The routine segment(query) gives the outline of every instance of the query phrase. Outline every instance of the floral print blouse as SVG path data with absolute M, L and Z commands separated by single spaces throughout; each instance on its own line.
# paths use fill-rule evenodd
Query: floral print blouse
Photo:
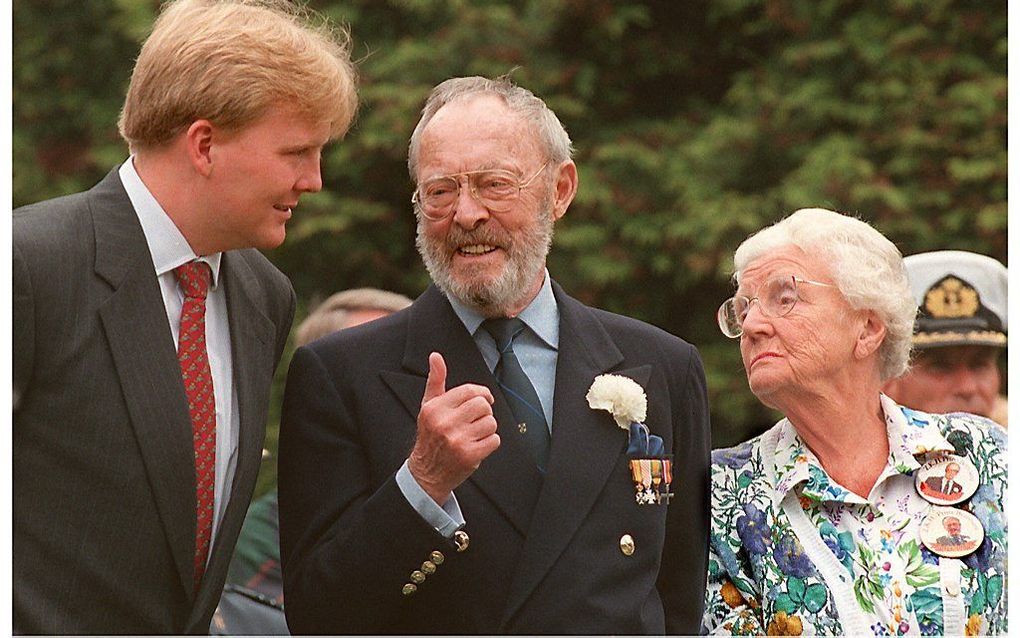
M 702 633 L 733 635 L 982 635 L 1007 633 L 1006 568 L 1006 531 L 1007 440 L 1004 429 L 989 420 L 969 414 L 934 415 L 904 408 L 883 395 L 881 399 L 890 443 L 889 461 L 866 500 L 832 480 L 786 418 L 761 436 L 732 448 L 712 452 L 712 527 L 710 541 L 709 578 Z M 914 488 L 914 474 L 932 453 L 948 452 L 967 458 L 978 470 L 980 485 L 972 498 L 959 505 L 978 517 L 986 536 L 977 551 L 960 559 L 942 558 L 921 545 L 919 529 L 931 506 Z

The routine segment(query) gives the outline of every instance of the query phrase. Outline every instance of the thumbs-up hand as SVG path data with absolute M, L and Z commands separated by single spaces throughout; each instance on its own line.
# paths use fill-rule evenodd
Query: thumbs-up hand
M 492 409 L 494 398 L 486 385 L 465 384 L 446 390 L 447 367 L 441 354 L 434 352 L 429 355 L 429 372 L 417 421 L 417 438 L 408 460 L 409 471 L 426 493 L 441 506 L 447 501 L 452 491 L 471 475 L 500 444 L 496 422 Z

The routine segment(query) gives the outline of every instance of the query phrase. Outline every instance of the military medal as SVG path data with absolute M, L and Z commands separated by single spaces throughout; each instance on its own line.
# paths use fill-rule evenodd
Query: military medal
M 635 488 L 635 499 L 638 505 L 655 505 L 668 504 L 673 495 L 670 490 L 672 482 L 672 460 L 668 458 L 638 458 L 629 460 L 633 484 Z
M 979 547 L 984 538 L 983 526 L 975 515 L 961 509 L 948 507 L 934 506 L 921 524 L 920 533 L 922 543 L 934 553 L 947 558 L 959 558 L 972 553 Z
M 977 470 L 969 460 L 963 457 L 951 454 L 940 454 L 929 459 L 915 474 L 915 489 L 926 500 L 936 505 L 953 505 L 963 502 L 972 496 L 978 487 L 979 479 Z

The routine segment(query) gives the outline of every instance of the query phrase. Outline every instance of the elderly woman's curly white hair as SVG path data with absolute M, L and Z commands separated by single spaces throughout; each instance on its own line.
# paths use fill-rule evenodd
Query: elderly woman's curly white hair
M 739 285 L 742 273 L 751 263 L 784 247 L 797 246 L 806 253 L 822 257 L 829 265 L 833 279 L 844 297 L 854 309 L 875 311 L 888 331 L 879 351 L 881 377 L 883 381 L 900 375 L 907 369 L 911 347 L 911 340 L 917 308 L 912 295 L 901 253 L 892 242 L 862 220 L 821 208 L 799 209 L 789 216 L 751 236 L 739 246 L 734 256 L 734 278 Z

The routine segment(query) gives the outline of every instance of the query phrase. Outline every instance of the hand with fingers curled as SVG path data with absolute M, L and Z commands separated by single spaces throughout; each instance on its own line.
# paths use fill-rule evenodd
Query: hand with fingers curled
M 441 353 L 434 352 L 429 355 L 429 371 L 417 421 L 417 437 L 408 461 L 408 470 L 426 493 L 441 507 L 448 500 L 453 490 L 477 470 L 482 462 L 500 446 L 500 440 L 492 407 L 494 399 L 489 388 L 483 385 L 467 383 L 446 390 L 447 367 Z

